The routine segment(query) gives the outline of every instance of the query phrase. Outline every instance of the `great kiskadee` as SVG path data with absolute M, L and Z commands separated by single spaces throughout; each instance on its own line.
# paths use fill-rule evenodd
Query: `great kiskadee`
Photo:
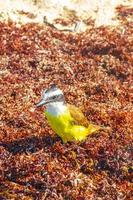
M 88 122 L 87 118 L 84 115 L 80 110 L 80 109 L 76 107 L 73 105 L 66 104 L 64 98 L 64 94 L 57 86 L 53 85 L 51 87 L 43 91 L 42 98 L 38 104 L 37 102 L 37 107 L 45 105 L 46 107 L 45 114 L 53 130 L 60 136 L 64 143 L 68 141 L 81 141 L 85 139 L 89 135 L 97 131 L 102 127 L 95 125 L 94 125 Z

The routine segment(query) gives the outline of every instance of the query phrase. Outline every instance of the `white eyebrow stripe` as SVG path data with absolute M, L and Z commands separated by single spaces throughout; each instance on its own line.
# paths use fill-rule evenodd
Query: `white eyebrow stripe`
M 62 94 L 64 93 L 60 90 L 56 90 L 56 91 L 51 92 L 45 95 L 47 95 L 47 97 L 57 96 Z

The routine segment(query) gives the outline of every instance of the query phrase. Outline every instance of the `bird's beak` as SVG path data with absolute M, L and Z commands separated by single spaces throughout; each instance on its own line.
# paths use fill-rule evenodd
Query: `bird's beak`
M 48 101 L 44 99 L 42 99 L 35 105 L 38 107 L 45 105 L 49 102 Z

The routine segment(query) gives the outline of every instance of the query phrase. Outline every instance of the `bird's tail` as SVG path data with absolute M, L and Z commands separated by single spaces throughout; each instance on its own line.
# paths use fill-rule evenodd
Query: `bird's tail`
M 88 129 L 88 135 L 89 135 L 93 133 L 98 132 L 101 128 L 102 130 L 102 127 L 97 125 L 91 124 L 89 124 Z
M 98 130 L 103 130 L 107 132 L 110 131 L 110 127 L 103 126 L 95 125 L 90 123 L 88 127 L 88 135 L 90 135 L 94 133 L 100 131 Z

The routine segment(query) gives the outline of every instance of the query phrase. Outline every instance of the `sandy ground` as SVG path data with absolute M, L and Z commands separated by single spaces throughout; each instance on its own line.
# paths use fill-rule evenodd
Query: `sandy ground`
M 115 8 L 120 5 L 128 6 L 133 7 L 133 1 L 129 0 L 93 0 L 37 0 L 5 0 L 3 4 L 3 0 L 0 0 L 0 20 L 5 21 L 11 19 L 19 24 L 23 24 L 29 22 L 43 23 L 46 22 L 53 25 L 60 30 L 68 29 L 80 32 L 80 31 L 84 31 L 88 27 L 87 22 L 90 18 L 95 20 L 95 24 L 97 27 L 102 25 L 109 26 L 107 25 L 115 26 L 119 24 L 119 22 L 116 16 L 116 12 Z M 60 22 L 59 19 L 63 19 L 63 23 Z

